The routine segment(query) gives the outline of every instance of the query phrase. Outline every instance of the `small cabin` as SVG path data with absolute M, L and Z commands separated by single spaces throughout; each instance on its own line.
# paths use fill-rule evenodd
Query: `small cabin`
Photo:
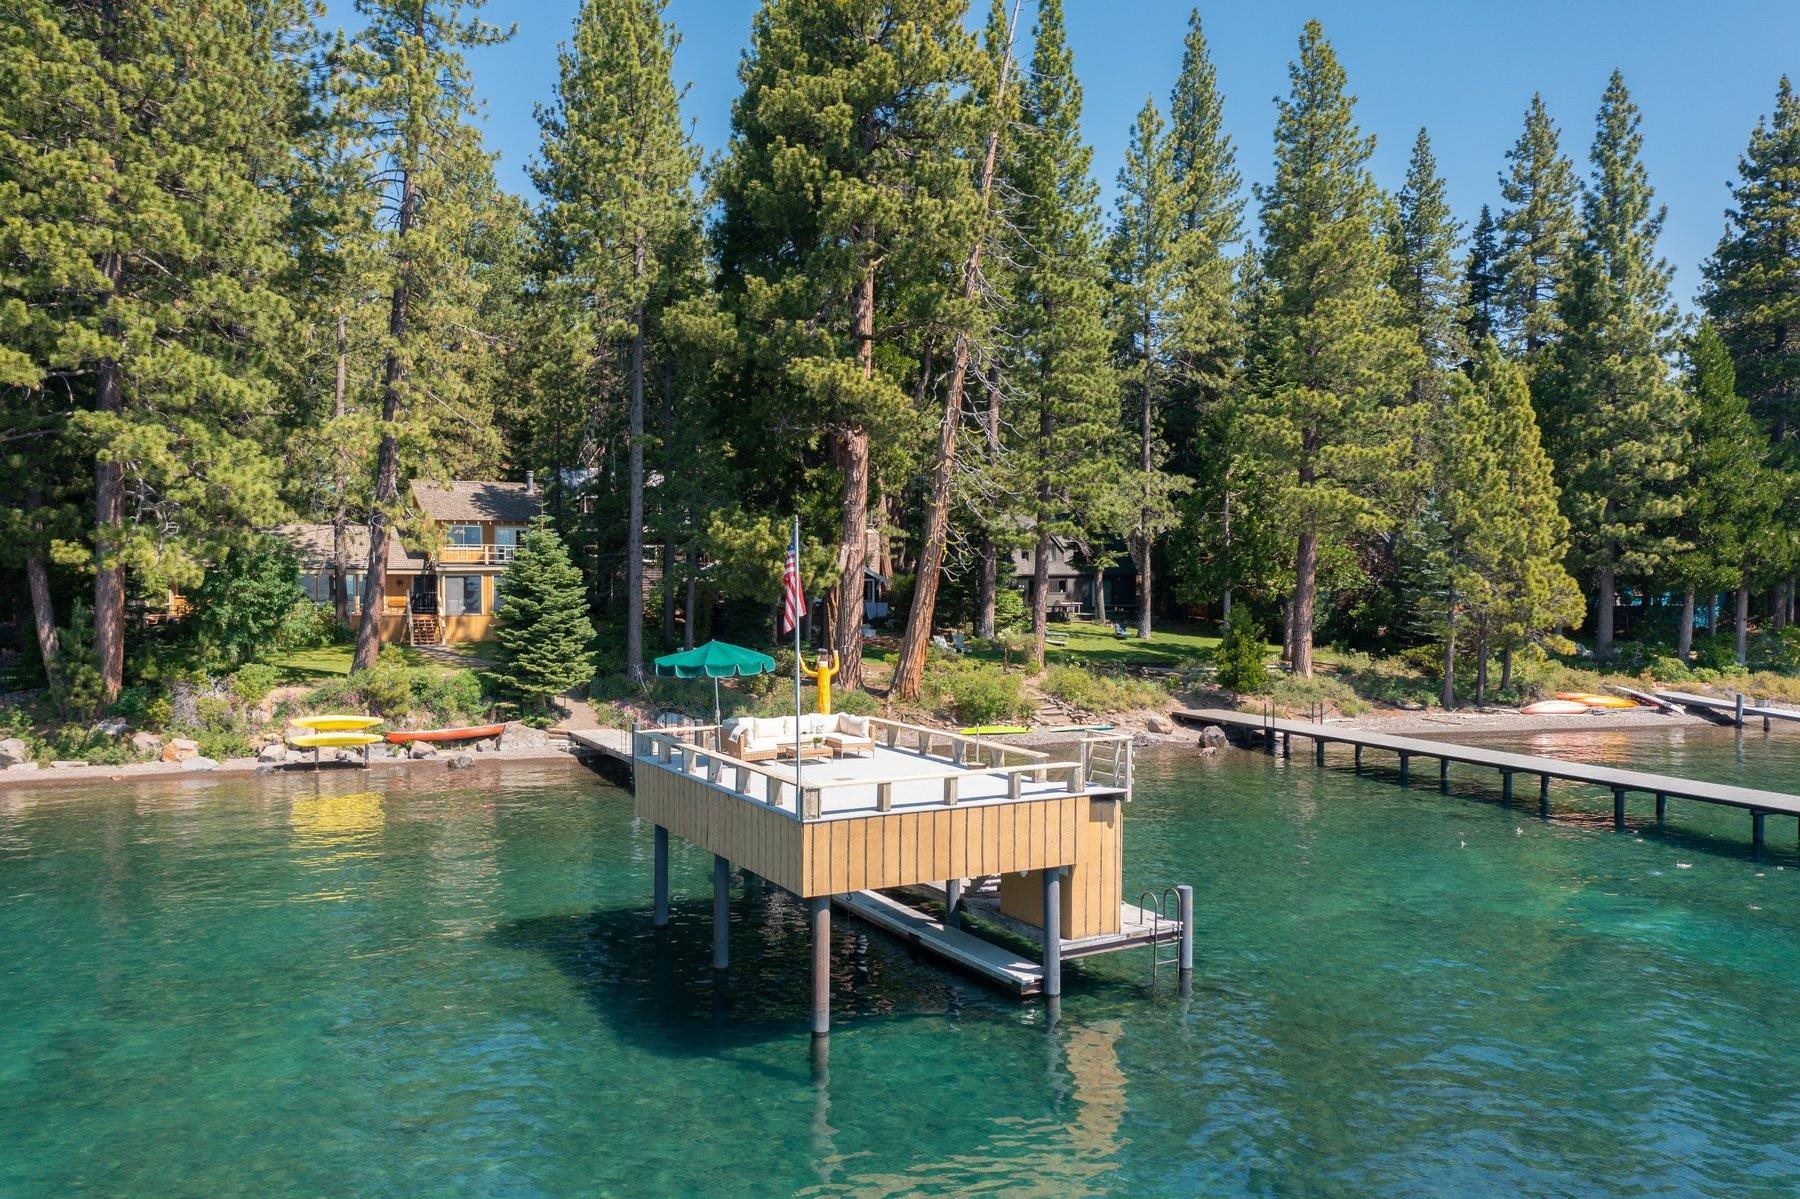
M 534 483 L 459 480 L 446 483 L 414 481 L 409 498 L 413 512 L 409 536 L 389 539 L 382 616 L 384 641 L 408 644 L 442 644 L 490 640 L 494 613 L 502 599 L 497 585 L 516 552 L 520 538 L 542 508 Z M 284 527 L 281 533 L 301 556 L 301 582 L 310 598 L 319 603 L 336 602 L 332 527 L 326 523 Z M 346 528 L 344 551 L 351 567 L 346 582 L 352 615 L 360 617 L 368 563 L 368 531 L 363 525 Z

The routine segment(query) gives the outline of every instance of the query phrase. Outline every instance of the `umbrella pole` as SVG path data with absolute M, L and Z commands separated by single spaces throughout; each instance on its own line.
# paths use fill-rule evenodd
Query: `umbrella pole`
M 720 684 L 719 680 L 716 676 L 713 678 L 715 695 L 714 714 L 714 724 L 716 728 L 721 722 Z

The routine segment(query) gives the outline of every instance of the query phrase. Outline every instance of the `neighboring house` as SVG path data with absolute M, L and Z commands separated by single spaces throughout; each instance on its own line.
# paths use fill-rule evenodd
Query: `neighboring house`
M 1095 602 L 1096 573 L 1075 544 L 1052 538 L 1047 571 L 1047 608 L 1052 615 L 1068 618 L 1093 616 L 1098 608 Z M 1136 608 L 1136 572 L 1129 555 L 1117 545 L 1115 564 L 1101 572 L 1099 583 L 1104 589 L 1105 610 L 1110 617 L 1118 617 Z M 1031 547 L 1013 552 L 1014 582 L 1030 602 L 1034 578 L 1035 554 Z
M 415 544 L 433 548 L 413 549 L 394 536 L 388 544 L 386 589 L 382 601 L 383 640 L 409 644 L 440 644 L 488 640 L 491 636 L 493 615 L 500 598 L 496 584 L 511 560 L 523 531 L 540 511 L 540 498 L 529 478 L 525 484 L 485 481 L 413 482 L 410 498 L 417 515 Z M 279 531 L 301 558 L 301 582 L 311 599 L 333 604 L 332 529 L 328 523 L 287 526 Z M 360 525 L 346 529 L 350 609 L 360 618 L 368 554 L 368 531 Z

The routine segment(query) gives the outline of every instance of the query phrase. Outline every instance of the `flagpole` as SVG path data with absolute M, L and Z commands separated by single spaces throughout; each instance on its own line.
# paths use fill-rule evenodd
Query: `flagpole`
M 793 628 L 795 660 L 794 667 L 794 690 L 796 749 L 795 755 L 796 775 L 796 815 L 804 822 L 804 804 L 802 788 L 802 753 L 801 668 L 801 643 L 799 606 L 796 606 Z M 800 569 L 800 525 L 797 514 L 793 517 L 791 551 L 795 573 L 796 585 L 804 604 L 804 586 Z

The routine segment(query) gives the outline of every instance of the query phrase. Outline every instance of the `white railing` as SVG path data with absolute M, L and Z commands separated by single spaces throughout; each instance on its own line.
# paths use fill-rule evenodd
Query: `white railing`
M 501 566 L 509 564 L 517 552 L 517 545 L 505 544 L 487 545 L 445 545 L 436 557 L 439 565 L 478 565 Z
M 872 786 L 874 797 L 868 807 L 842 810 L 892 812 L 895 784 L 941 781 L 943 805 L 954 805 L 961 800 L 961 780 L 974 775 L 1003 776 L 1007 781 L 1007 801 L 1023 800 L 1025 782 L 1042 784 L 1059 775 L 1068 794 L 1085 794 L 1091 782 L 1129 790 L 1132 742 L 1128 734 L 1098 734 L 1082 738 L 1078 760 L 1052 761 L 1045 752 L 882 718 L 869 718 L 872 732 L 879 729 L 888 748 L 945 761 L 946 768 L 883 776 L 797 782 L 792 761 L 768 764 L 746 761 L 723 750 L 719 725 L 693 725 L 634 729 L 632 747 L 633 757 L 687 777 L 702 776 L 709 785 L 802 822 L 822 817 L 825 793 Z

